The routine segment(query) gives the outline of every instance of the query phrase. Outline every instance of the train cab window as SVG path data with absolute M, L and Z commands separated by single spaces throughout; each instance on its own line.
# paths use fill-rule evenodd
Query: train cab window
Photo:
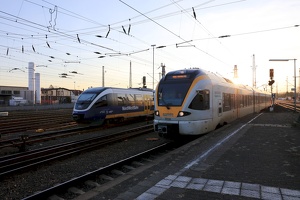
M 107 96 L 106 95 L 102 97 L 98 100 L 97 101 L 95 104 L 95 106 L 99 107 L 103 107 L 108 106 Z
M 123 106 L 128 105 L 128 99 L 126 95 L 127 94 L 117 94 L 118 104 L 119 106 Z
M 210 107 L 210 99 L 209 90 L 198 90 L 196 95 L 189 106 L 190 109 L 199 110 L 208 110 Z
M 93 101 L 96 97 L 97 97 L 98 93 L 92 93 L 86 92 L 88 93 L 82 93 L 77 100 L 75 106 L 76 109 L 81 110 L 88 108 L 88 107 Z
M 157 92 L 158 104 L 160 106 L 181 106 L 187 93 L 190 86 L 190 83 L 180 82 L 176 82 L 174 83 L 165 83 L 160 85 Z
M 135 101 L 134 94 L 127 94 L 126 96 L 128 101 L 128 105 L 135 105 Z

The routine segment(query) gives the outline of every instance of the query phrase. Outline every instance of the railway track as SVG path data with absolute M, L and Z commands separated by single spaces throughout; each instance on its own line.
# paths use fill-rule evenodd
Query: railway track
M 277 102 L 278 105 L 287 109 L 293 111 L 295 110 L 295 106 L 294 103 L 281 102 Z M 298 104 L 296 104 L 296 112 L 300 112 L 300 105 Z
M 23 199 L 25 200 L 48 199 L 50 198 L 55 199 L 69 199 L 80 198 L 79 196 L 85 194 L 97 186 L 101 191 L 107 189 L 105 185 L 117 179 L 117 177 L 123 177 L 122 180 L 123 181 L 129 178 L 131 176 L 124 177 L 125 174 L 132 171 L 137 170 L 142 167 L 148 168 L 144 166 L 161 157 L 162 153 L 163 154 L 174 148 L 174 144 L 170 142 L 167 142 L 163 144 L 156 147 L 111 164 L 105 166 L 81 176 L 76 177 L 68 181 L 64 182 L 42 191 L 36 193 Z M 115 184 L 120 182 L 116 181 Z M 155 156 L 159 154 L 161 156 Z M 99 188 L 102 186 L 102 189 Z M 113 183 L 110 185 L 114 185 Z
M 41 119 L 41 116 L 35 117 L 31 123 L 26 122 L 26 126 L 23 126 L 23 121 L 24 113 L 11 116 L 11 119 L 0 120 L 0 124 L 7 124 L 4 128 L 0 126 L 0 135 L 1 133 L 0 142 L 0 150 L 9 147 L 17 147 L 21 151 L 26 151 L 26 146 L 58 138 L 66 137 L 78 134 L 83 134 L 115 127 L 116 126 L 122 126 L 131 123 L 142 121 L 142 119 L 135 119 L 127 120 L 121 123 L 115 124 L 107 124 L 100 126 L 78 125 L 75 121 L 67 122 L 65 117 L 58 117 L 52 113 L 56 111 L 47 111 L 48 113 L 46 119 Z M 43 127 L 40 132 L 34 129 L 35 124 L 39 124 L 39 128 Z M 42 124 L 47 121 L 51 121 L 52 122 L 46 126 Z M 7 125 L 12 119 L 15 123 Z M 67 110 L 61 111 L 68 114 L 70 112 Z M 36 110 L 32 112 L 35 114 L 28 114 L 31 115 L 36 115 Z M 52 123 L 57 123 L 53 126 Z M 42 115 L 41 111 L 38 113 Z M 33 131 L 28 131 L 28 129 L 31 130 Z M 71 116 L 66 117 L 68 118 Z
M 99 128 L 84 126 L 82 127 L 78 127 L 70 128 L 62 130 L 43 132 L 45 133 L 33 134 L 21 133 L 12 137 L 10 137 L 6 139 L 1 139 L 0 142 L 0 149 L 4 148 L 11 147 L 25 148 L 25 146 L 34 144 L 35 143 L 41 142 L 45 141 L 62 137 L 65 137 L 77 134 L 87 133 L 88 132 L 101 129 L 102 128 Z M 21 150 L 20 148 L 21 151 L 25 151 L 25 149 Z
M 13 111 L 9 112 L 8 116 L 1 116 L 0 125 L 0 133 L 2 137 L 10 137 L 8 136 L 14 133 L 25 132 L 29 131 L 34 132 L 38 131 L 36 130 L 45 131 L 56 130 L 68 128 L 77 126 L 77 123 L 73 120 L 71 116 L 72 110 L 70 109 L 63 109 L 61 110 L 52 110 L 26 111 Z
M 76 141 L 69 142 L 53 146 L 30 151 L 6 156 L 0 158 L 0 179 L 4 178 L 9 175 L 17 173 L 21 171 L 31 169 L 39 165 L 51 162 L 58 159 L 61 159 L 84 152 L 93 150 L 102 146 L 128 138 L 147 133 L 153 131 L 153 125 L 148 125 L 140 127 L 113 134 L 108 134 L 104 135 Z

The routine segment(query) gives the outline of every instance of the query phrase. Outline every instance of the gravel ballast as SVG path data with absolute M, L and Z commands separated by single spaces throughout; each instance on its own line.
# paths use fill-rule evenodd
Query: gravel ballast
M 148 133 L 150 134 L 143 135 L 125 140 L 111 145 L 105 146 L 96 150 L 75 156 L 65 160 L 57 161 L 48 165 L 39 166 L 35 171 L 30 171 L 15 175 L 1 180 L 0 193 L 2 199 L 21 199 L 41 190 L 44 190 L 55 185 L 69 180 L 75 177 L 77 177 L 86 173 L 128 157 L 135 154 L 149 149 L 164 143 L 164 139 L 158 137 L 156 133 Z M 139 125 L 147 125 L 143 121 L 142 123 L 129 125 L 101 131 L 101 133 L 93 133 L 78 135 L 71 137 L 52 140 L 45 143 L 39 144 L 29 147 L 30 149 L 34 149 L 43 146 L 51 145 L 72 140 L 94 136 L 111 131 L 112 132 L 117 132 L 123 130 L 130 129 Z M 147 138 L 158 138 L 157 140 L 147 140 Z

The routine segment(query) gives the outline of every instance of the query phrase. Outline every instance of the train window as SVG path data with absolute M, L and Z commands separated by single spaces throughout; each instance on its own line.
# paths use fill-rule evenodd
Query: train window
M 198 90 L 196 95 L 189 106 L 190 109 L 199 110 L 207 110 L 211 107 L 210 106 L 209 90 Z
M 134 94 L 127 94 L 126 96 L 128 101 L 128 105 L 135 105 L 135 101 Z
M 96 97 L 99 94 L 97 93 L 82 93 L 77 100 L 75 106 L 75 108 L 80 110 L 85 109 L 89 106 Z
M 158 90 L 156 94 L 158 99 L 158 105 L 161 106 L 181 106 L 183 102 L 188 90 L 190 86 L 190 83 L 188 82 L 177 81 L 175 82 L 167 82 L 160 84 Z
M 91 102 L 95 99 L 98 94 L 96 93 L 83 93 L 79 96 L 78 101 L 84 101 Z
M 108 106 L 107 96 L 106 95 L 102 97 L 95 103 L 95 106 L 99 107 L 103 107 Z
M 143 99 L 142 95 L 138 94 L 135 94 L 135 99 L 137 107 L 138 106 L 143 106 Z
M 227 93 L 223 93 L 223 112 L 225 112 L 231 110 L 231 97 L 230 99 L 231 95 Z
M 231 94 L 231 108 L 234 109 L 235 109 L 235 94 Z
M 125 94 L 117 94 L 118 105 L 121 106 L 127 105 L 128 104 L 128 100 Z
M 240 95 L 240 106 L 241 108 L 244 107 L 244 95 Z

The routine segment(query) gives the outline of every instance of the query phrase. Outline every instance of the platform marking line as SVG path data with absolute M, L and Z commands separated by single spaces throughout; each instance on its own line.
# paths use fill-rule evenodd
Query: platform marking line
M 251 126 L 255 126 L 266 127 L 271 127 L 286 128 L 291 128 L 292 126 L 288 124 L 251 124 Z

